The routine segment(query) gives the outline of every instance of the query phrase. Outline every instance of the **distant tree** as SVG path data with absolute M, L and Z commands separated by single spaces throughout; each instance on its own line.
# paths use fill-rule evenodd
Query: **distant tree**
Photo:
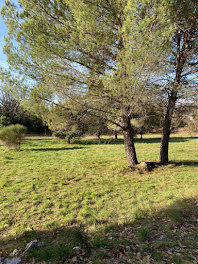
M 87 115 L 86 123 L 87 121 L 88 130 L 87 132 L 92 135 L 94 134 L 97 135 L 97 139 L 100 140 L 102 134 L 107 134 L 109 131 L 106 119 L 105 119 L 103 114 L 102 113 L 97 116 L 98 117 L 92 116 L 90 114 L 89 118 Z
M 67 140 L 70 145 L 72 139 L 83 136 L 88 130 L 88 125 L 86 121 L 86 110 L 70 108 L 69 107 L 68 103 L 63 106 L 65 107 L 54 106 L 52 110 L 48 112 L 48 116 L 46 120 L 48 126 L 51 130 L 53 134 L 57 137 Z
M 0 116 L 4 116 L 10 119 L 10 121 L 12 124 L 16 123 L 16 121 L 20 122 L 22 120 L 24 113 L 24 112 L 18 101 L 12 98 L 12 96 L 8 93 L 2 92 L 0 98 Z
M 113 124 L 109 123 L 108 122 L 107 126 L 111 133 L 115 134 L 114 135 L 115 140 L 119 139 L 118 138 L 118 134 L 123 132 L 122 131 L 118 126 L 117 126 Z
M 189 133 L 198 132 L 198 104 L 196 100 L 195 102 L 194 102 L 187 106 L 188 109 L 187 110 L 185 113 L 185 117 L 183 119 L 185 123 L 185 125 L 187 128 L 189 132 Z
M 159 106 L 157 107 L 151 104 L 149 107 L 145 108 L 141 116 L 139 113 L 137 116 L 133 118 L 131 122 L 134 128 L 134 131 L 137 135 L 139 132 L 141 139 L 143 138 L 143 134 L 146 133 L 152 132 L 158 130 L 160 130 L 162 122 L 162 114 L 160 110 Z

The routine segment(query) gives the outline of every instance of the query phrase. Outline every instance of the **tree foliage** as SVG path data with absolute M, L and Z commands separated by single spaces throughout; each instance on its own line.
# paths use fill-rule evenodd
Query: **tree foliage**
M 72 139 L 83 136 L 88 130 L 88 126 L 86 114 L 86 110 L 79 108 L 72 107 L 70 101 L 69 101 L 65 104 L 61 106 L 63 107 L 55 106 L 49 111 L 49 108 L 48 111 L 48 115 L 46 121 L 49 127 L 55 136 L 60 138 L 64 138 L 70 143 Z

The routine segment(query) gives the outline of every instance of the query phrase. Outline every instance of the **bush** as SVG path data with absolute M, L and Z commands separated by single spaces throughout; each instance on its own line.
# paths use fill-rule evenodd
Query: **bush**
M 4 145 L 10 149 L 13 148 L 16 150 L 19 150 L 20 148 L 21 143 L 25 136 L 26 130 L 27 130 L 25 126 L 17 124 L 16 125 L 12 125 L 5 127 L 0 130 L 0 139 Z

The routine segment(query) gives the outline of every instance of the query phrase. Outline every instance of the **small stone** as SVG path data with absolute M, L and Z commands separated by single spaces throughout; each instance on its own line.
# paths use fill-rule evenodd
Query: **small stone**
M 26 250 L 25 251 L 29 250 L 31 247 L 41 247 L 45 245 L 45 243 L 43 242 L 41 242 L 37 240 L 32 240 L 34 241 L 29 242 L 26 247 Z
M 130 251 L 130 246 L 126 246 L 125 249 L 126 247 L 126 251 Z
M 26 250 L 27 250 L 32 247 L 36 245 L 37 245 L 38 241 L 36 240 L 34 240 L 30 242 L 26 245 Z
M 11 259 L 7 258 L 3 260 L 2 264 L 21 264 L 22 263 L 20 258 L 13 258 Z
M 83 254 L 83 250 L 79 247 L 77 246 L 72 249 L 74 250 L 76 254 L 81 255 Z
M 81 250 L 81 248 L 77 246 L 73 248 L 73 250 L 77 250 L 77 251 Z
M 165 235 L 161 235 L 159 238 L 159 240 L 163 240 L 167 237 Z
M 139 167 L 145 170 L 147 169 L 147 165 L 146 162 L 141 162 L 139 165 Z

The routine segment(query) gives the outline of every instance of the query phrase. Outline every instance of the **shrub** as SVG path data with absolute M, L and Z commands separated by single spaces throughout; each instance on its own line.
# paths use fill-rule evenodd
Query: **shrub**
M 25 136 L 26 131 L 27 129 L 23 125 L 15 124 L 17 125 L 12 125 L 5 127 L 0 130 L 0 139 L 4 145 L 10 149 L 13 148 L 16 150 L 19 150 L 20 148 L 21 143 Z

